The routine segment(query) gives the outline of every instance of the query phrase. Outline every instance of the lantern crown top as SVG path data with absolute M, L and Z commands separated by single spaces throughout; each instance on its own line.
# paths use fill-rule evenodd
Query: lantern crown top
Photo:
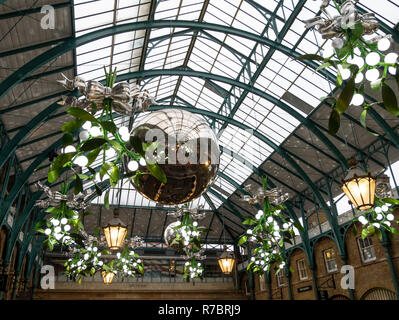
M 104 228 L 115 226 L 125 227 L 126 228 L 127 226 L 122 220 L 117 217 L 115 217 L 111 219 L 108 223 L 108 224 L 103 227 Z
M 220 259 L 224 259 L 229 258 L 234 259 L 234 254 L 233 252 L 229 252 L 227 251 L 227 247 L 225 246 L 224 245 L 224 249 L 222 253 L 219 258 Z
M 370 176 L 370 173 L 367 173 L 363 171 L 363 170 L 358 167 L 354 166 L 356 167 L 351 167 L 347 175 L 345 176 L 344 181 L 348 181 L 353 179 L 361 177 L 365 177 Z

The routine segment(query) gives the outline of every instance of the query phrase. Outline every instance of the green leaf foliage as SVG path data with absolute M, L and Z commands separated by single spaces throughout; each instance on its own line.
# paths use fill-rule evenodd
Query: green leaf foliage
M 366 109 L 364 110 L 363 110 L 362 114 L 361 112 L 360 121 L 361 125 L 365 128 L 367 128 L 366 123 L 366 119 L 368 110 Z
M 238 242 L 238 245 L 242 245 L 246 242 L 247 242 L 248 237 L 249 236 L 245 235 L 241 237 Z
M 384 82 L 382 85 L 382 96 L 385 108 L 389 112 L 393 115 L 395 116 L 399 116 L 399 110 L 396 96 L 393 90 Z
M 119 179 L 120 174 L 119 167 L 116 165 L 114 165 L 110 173 L 110 182 L 112 186 L 116 186 L 117 183 Z
M 347 83 L 345 87 L 342 91 L 337 101 L 336 108 L 339 114 L 341 114 L 345 112 L 349 105 L 353 97 L 355 88 L 355 79 L 356 78 L 352 77 L 351 78 Z
M 158 180 L 161 182 L 166 183 L 167 183 L 167 179 L 165 174 L 162 168 L 157 164 L 156 163 L 152 164 L 147 163 L 147 167 L 151 174 L 152 175 Z
M 318 55 L 314 54 L 304 54 L 306 55 L 302 55 L 298 57 L 297 56 L 297 60 L 312 60 L 322 61 L 326 60 L 322 57 Z
M 75 175 L 76 180 L 75 184 L 74 193 L 76 195 L 83 191 L 83 186 L 81 178 L 80 179 L 79 175 Z
M 83 120 L 73 120 L 69 122 L 68 122 L 61 127 L 61 130 L 64 132 L 70 133 L 76 131 L 80 129 L 85 121 Z
M 113 123 L 115 122 L 109 121 L 102 121 L 104 122 L 100 122 L 100 124 L 105 130 L 110 132 L 114 134 L 116 132 L 117 128 L 115 124 Z
M 139 137 L 135 135 L 130 137 L 130 142 L 135 151 L 135 152 L 139 153 L 143 158 L 145 154 L 144 152 L 142 143 Z
M 106 209 L 109 209 L 109 197 L 110 189 L 108 189 L 104 197 L 104 205 Z
M 66 109 L 67 113 L 81 120 L 93 122 L 98 122 L 96 118 L 91 114 L 83 109 L 82 109 L 78 107 L 70 107 Z
M 87 141 L 81 146 L 80 150 L 84 152 L 89 151 L 91 151 L 103 145 L 107 142 L 107 140 L 103 138 L 94 138 Z
M 99 147 L 95 149 L 87 154 L 88 163 L 87 166 L 90 166 L 97 158 L 101 150 L 101 148 Z
M 332 109 L 329 120 L 329 133 L 334 136 L 338 131 L 340 127 L 340 115 L 335 108 L 333 109 Z
M 65 147 L 69 145 L 72 145 L 73 143 L 73 138 L 72 134 L 68 133 L 65 133 L 62 138 L 62 143 L 63 147 Z

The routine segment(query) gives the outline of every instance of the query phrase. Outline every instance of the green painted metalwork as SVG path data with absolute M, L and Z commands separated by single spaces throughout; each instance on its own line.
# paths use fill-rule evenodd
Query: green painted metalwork
M 0 216 L 0 226 L 4 220 L 8 213 L 10 207 L 21 190 L 25 183 L 36 168 L 47 158 L 47 154 L 52 150 L 56 148 L 61 145 L 61 140 L 58 140 L 45 150 L 24 172 L 19 178 L 14 185 L 6 199 L 1 205 Z

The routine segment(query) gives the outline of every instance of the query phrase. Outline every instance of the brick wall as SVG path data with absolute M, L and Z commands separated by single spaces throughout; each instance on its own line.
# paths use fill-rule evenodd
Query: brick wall
M 374 261 L 363 262 L 358 245 L 358 241 L 362 228 L 360 223 L 357 223 L 358 234 L 355 237 L 352 226 L 348 231 L 345 238 L 345 244 L 347 252 L 347 264 L 353 266 L 355 271 L 355 288 L 353 292 L 355 299 L 360 299 L 373 288 L 382 288 L 391 291 L 393 294 L 395 291 L 389 267 L 386 253 L 383 245 L 376 235 L 371 237 L 376 257 Z M 331 239 L 327 237 L 323 237 L 318 239 L 314 247 L 314 261 L 315 265 L 314 272 L 318 289 L 327 291 L 329 299 L 334 296 L 346 297 L 350 297 L 349 291 L 341 288 L 341 279 L 345 274 L 341 273 L 341 268 L 344 264 L 340 256 L 336 243 Z M 292 296 L 294 300 L 311 300 L 315 299 L 315 290 L 312 279 L 312 274 L 307 257 L 304 251 L 297 248 L 290 254 L 290 264 L 294 271 L 291 275 L 291 284 Z M 279 288 L 275 273 L 271 270 L 271 288 L 273 299 L 278 300 L 288 300 L 288 278 L 284 276 L 284 286 Z M 391 255 L 395 270 L 397 275 L 399 275 L 399 237 L 395 235 L 391 242 L 389 250 Z M 327 270 L 324 253 L 328 249 L 334 249 L 337 267 L 337 271 L 329 272 Z M 265 290 L 261 291 L 260 277 L 255 275 L 255 295 L 257 300 L 265 300 L 269 299 L 268 286 L 265 284 Z M 297 263 L 300 259 L 305 259 L 306 271 L 309 278 L 300 280 Z M 399 209 L 394 212 L 396 220 L 399 220 Z M 334 290 L 332 278 L 334 280 L 336 288 Z M 301 292 L 301 288 L 306 291 Z

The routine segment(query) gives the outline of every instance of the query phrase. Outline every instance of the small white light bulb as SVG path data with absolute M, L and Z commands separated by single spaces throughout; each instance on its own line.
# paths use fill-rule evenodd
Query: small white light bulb
M 86 130 L 84 130 L 80 132 L 79 135 L 80 140 L 83 141 L 87 140 L 89 137 L 89 132 Z
M 361 73 L 358 73 L 355 79 L 355 83 L 357 84 L 361 83 L 364 79 L 364 77 L 363 73 L 359 72 Z
M 355 106 L 359 106 L 363 105 L 363 104 L 365 100 L 363 96 L 364 95 L 359 94 L 355 94 L 352 99 L 351 104 Z
M 87 157 L 83 156 L 78 156 L 73 162 L 77 165 L 81 167 L 83 167 L 87 165 L 88 164 L 88 160 Z
M 386 38 L 381 38 L 383 39 L 379 40 L 378 45 L 378 50 L 381 51 L 385 51 L 389 49 L 391 45 L 391 44 L 390 40 Z
M 107 158 L 111 158 L 115 156 L 116 154 L 115 150 L 112 148 L 109 149 L 105 151 L 105 154 Z
M 141 166 L 146 166 L 146 162 L 144 158 L 141 158 L 139 162 Z
M 386 216 L 389 221 L 393 221 L 394 219 L 394 215 L 390 213 L 391 214 L 389 214 Z
M 129 141 L 130 137 L 130 135 L 128 134 L 126 135 L 121 135 L 121 137 L 122 141 L 126 142 Z
M 45 231 L 45 235 L 50 235 L 51 233 L 51 229 L 47 228 Z
M 370 52 L 366 57 L 366 62 L 369 66 L 373 66 L 377 65 L 380 61 L 381 60 L 380 55 L 376 52 Z
M 74 146 L 70 145 L 66 146 L 64 149 L 64 153 L 69 153 L 76 152 L 76 148 Z
M 131 171 L 135 171 L 137 170 L 139 165 L 138 165 L 137 161 L 133 160 L 132 160 L 130 161 L 129 161 L 128 165 L 128 169 Z
M 88 130 L 92 127 L 92 125 L 90 121 L 86 121 L 82 126 L 83 129 Z
M 385 56 L 385 60 L 384 58 L 385 63 L 393 64 L 397 62 L 398 56 L 398 54 L 392 52 Z
M 64 228 L 65 233 L 66 232 L 70 231 L 71 227 L 70 225 L 65 225 Z
M 95 137 L 100 136 L 101 134 L 101 129 L 99 127 L 95 126 L 93 127 L 91 127 L 89 131 L 92 136 Z
M 390 74 L 396 76 L 397 72 L 397 68 L 393 67 L 389 67 L 388 70 Z
M 68 220 L 69 219 L 63 218 L 61 220 L 61 224 L 63 225 L 67 224 Z
M 129 135 L 129 129 L 126 127 L 124 126 L 120 128 L 119 129 L 118 131 L 120 135 Z
M 351 71 L 348 69 L 342 69 L 341 71 L 341 75 L 343 80 L 348 80 L 351 76 Z
M 371 82 L 376 81 L 378 78 L 379 80 L 380 74 L 379 70 L 375 69 L 371 69 L 366 72 L 366 79 Z

